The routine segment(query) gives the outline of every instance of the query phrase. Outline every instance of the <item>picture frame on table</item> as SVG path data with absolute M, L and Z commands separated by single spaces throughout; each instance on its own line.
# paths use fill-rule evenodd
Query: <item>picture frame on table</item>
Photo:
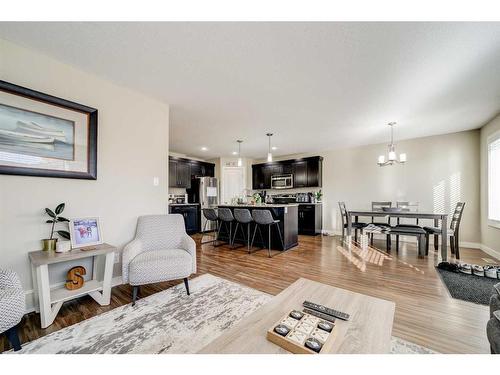
M 81 179 L 97 180 L 97 136 L 98 114 L 97 109 L 56 97 L 0 80 L 0 174 Z
M 70 219 L 69 224 L 69 228 L 71 245 L 72 249 L 79 248 L 92 247 L 103 243 L 103 236 L 100 219 L 97 217 L 85 217 L 83 218 L 74 218 Z

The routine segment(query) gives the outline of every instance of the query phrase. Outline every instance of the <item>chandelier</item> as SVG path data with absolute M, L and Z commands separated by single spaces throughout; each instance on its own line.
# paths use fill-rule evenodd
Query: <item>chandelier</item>
M 391 122 L 387 124 L 391 127 L 391 140 L 389 145 L 388 146 L 388 154 L 387 161 L 384 155 L 380 155 L 378 158 L 378 162 L 377 164 L 382 167 L 383 166 L 393 165 L 394 163 L 398 163 L 403 164 L 407 161 L 407 157 L 406 153 L 401 153 L 398 160 L 395 150 L 395 145 L 393 139 L 393 128 L 396 124 L 396 122 Z

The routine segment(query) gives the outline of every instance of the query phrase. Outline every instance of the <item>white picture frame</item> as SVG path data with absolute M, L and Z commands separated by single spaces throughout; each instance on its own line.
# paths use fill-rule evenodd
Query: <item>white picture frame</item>
M 103 242 L 103 235 L 102 231 L 101 224 L 99 217 L 85 217 L 81 218 L 71 218 L 69 222 L 69 227 L 71 246 L 73 249 L 78 248 L 90 247 L 102 244 Z

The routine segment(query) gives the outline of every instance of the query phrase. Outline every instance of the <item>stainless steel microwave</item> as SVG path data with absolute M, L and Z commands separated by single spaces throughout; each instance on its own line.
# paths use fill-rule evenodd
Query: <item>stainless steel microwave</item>
M 271 178 L 271 188 L 274 189 L 284 189 L 293 188 L 293 175 L 291 174 L 284 174 L 282 175 L 273 175 Z

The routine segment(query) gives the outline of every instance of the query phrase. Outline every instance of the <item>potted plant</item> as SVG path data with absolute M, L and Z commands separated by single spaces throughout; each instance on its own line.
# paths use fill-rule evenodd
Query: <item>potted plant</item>
M 51 250 L 55 250 L 56 246 L 57 238 L 54 238 L 54 231 L 60 236 L 66 239 L 70 239 L 70 235 L 68 231 L 60 230 L 55 231 L 55 227 L 56 223 L 63 222 L 68 222 L 70 221 L 66 218 L 59 215 L 64 211 L 65 203 L 61 203 L 53 210 L 45 207 L 45 213 L 51 217 L 45 222 L 52 224 L 51 227 L 50 238 L 42 240 L 43 246 L 43 250 L 47 251 Z
M 316 202 L 321 202 L 322 197 L 323 193 L 322 194 L 321 188 L 319 191 L 315 193 L 315 196 Z

